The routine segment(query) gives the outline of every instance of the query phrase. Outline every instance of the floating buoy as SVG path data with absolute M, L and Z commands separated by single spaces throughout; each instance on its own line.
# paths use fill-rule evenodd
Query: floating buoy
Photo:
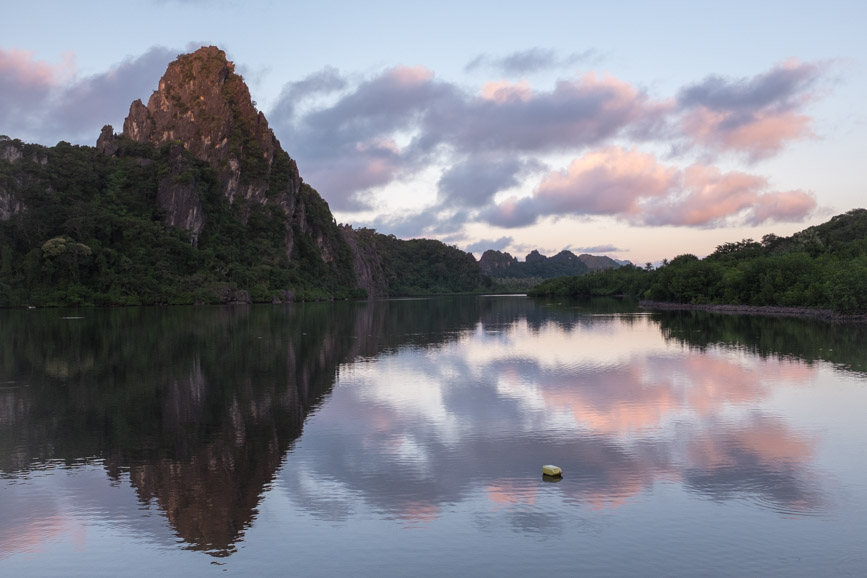
M 562 476 L 562 470 L 560 467 L 552 465 L 544 465 L 542 468 L 542 473 L 547 476 L 558 477 Z

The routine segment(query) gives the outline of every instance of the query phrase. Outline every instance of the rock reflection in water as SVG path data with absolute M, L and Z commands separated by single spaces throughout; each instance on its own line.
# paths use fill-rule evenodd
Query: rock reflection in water
M 381 304 L 322 304 L 305 306 L 184 309 L 135 309 L 89 310 L 73 321 L 54 311 L 9 311 L 0 340 L 0 353 L 6 363 L 0 381 L 14 375 L 21 386 L 0 389 L 0 472 L 15 477 L 60 462 L 72 467 L 84 457 L 101 460 L 110 478 L 118 482 L 127 478 L 143 503 L 156 505 L 167 517 L 173 529 L 188 547 L 220 556 L 229 555 L 256 515 L 256 507 L 292 444 L 301 434 L 305 418 L 331 391 L 340 363 L 358 357 L 370 357 L 401 344 L 448 340 L 478 319 L 478 311 L 444 307 L 431 316 L 417 308 L 389 308 Z M 14 527 L 3 531 L 14 537 Z M 417 331 L 407 338 L 409 327 Z
M 822 353 L 778 335 L 799 335 L 798 320 L 731 321 L 679 313 L 639 314 L 616 300 L 603 303 L 602 309 L 543 304 L 520 298 L 470 298 L 269 307 L 87 310 L 68 320 L 58 311 L 7 311 L 0 339 L 0 470 L 7 479 L 21 479 L 61 463 L 76 469 L 86 457 L 117 484 L 130 484 L 139 504 L 93 506 L 114 522 L 145 504 L 161 512 L 185 547 L 229 556 L 255 519 L 263 496 L 280 472 L 280 487 L 297 508 L 322 520 L 347 522 L 361 501 L 384 518 L 415 525 L 431 524 L 462 503 L 475 510 L 479 528 L 491 527 L 493 516 L 506 515 L 514 531 L 553 535 L 571 526 L 563 519 L 580 509 L 608 509 L 623 505 L 660 482 L 673 482 L 709 500 L 747 499 L 784 514 L 822 513 L 827 501 L 822 481 L 810 472 L 817 442 L 764 406 L 777 388 L 811 384 L 819 361 L 828 360 L 848 371 L 864 371 L 863 351 L 850 347 L 861 329 L 824 335 L 835 352 Z M 43 514 L 13 513 L 0 522 L 0 549 L 11 548 L 38 515 L 56 533 L 72 526 L 49 507 Z M 566 468 L 564 481 L 539 488 L 538 466 L 551 461 Z M 574 510 L 570 513 L 534 509 L 553 493 Z M 93 504 L 109 499 L 81 488 L 76 499 Z M 307 426 L 303 454 L 292 449 Z M 153 535 L 165 531 L 151 523 Z

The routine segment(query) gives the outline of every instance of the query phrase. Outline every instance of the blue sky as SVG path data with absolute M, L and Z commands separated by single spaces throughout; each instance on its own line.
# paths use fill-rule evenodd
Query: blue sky
M 521 257 L 534 248 L 550 255 L 562 249 L 599 253 L 640 263 L 691 252 L 703 257 L 719 244 L 769 233 L 788 234 L 864 204 L 867 147 L 865 5 L 859 2 L 727 2 L 442 2 L 420 5 L 404 2 L 223 2 L 38 2 L 6 4 L 0 41 L 0 134 L 53 146 L 59 140 L 92 145 L 106 122 L 119 131 L 132 99 L 149 97 L 169 62 L 178 54 L 210 44 L 223 48 L 250 85 L 252 95 L 307 181 L 318 189 L 340 221 L 406 237 L 434 237 L 467 250 L 502 249 Z

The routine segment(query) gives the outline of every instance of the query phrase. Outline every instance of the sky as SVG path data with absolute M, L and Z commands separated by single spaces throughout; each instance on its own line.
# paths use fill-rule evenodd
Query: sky
M 339 221 L 404 238 L 435 238 L 480 256 L 485 249 L 505 250 L 521 259 L 534 248 L 549 256 L 565 249 L 646 264 L 689 252 L 702 258 L 723 243 L 769 234 L 788 235 L 865 204 L 867 174 L 867 34 L 867 3 L 858 1 L 788 2 L 583 2 L 441 1 L 436 3 L 316 1 L 34 1 L 3 4 L 0 32 L 0 134 L 50 146 L 60 141 L 93 146 L 104 123 L 119 131 L 133 99 L 147 101 L 171 60 L 204 45 L 219 45 L 235 64 L 284 149 L 297 161 L 302 178 L 320 192 Z

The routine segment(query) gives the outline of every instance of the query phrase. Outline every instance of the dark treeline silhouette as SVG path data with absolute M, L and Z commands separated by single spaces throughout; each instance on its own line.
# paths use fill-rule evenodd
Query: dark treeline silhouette
M 867 314 L 867 209 L 856 209 L 833 218 L 824 224 L 812 227 L 788 237 L 765 235 L 760 243 L 750 239 L 720 245 L 712 254 L 702 260 L 691 254 L 680 255 L 654 269 L 650 264 L 644 268 L 629 266 L 582 276 L 548 280 L 530 292 L 535 295 L 582 297 L 616 295 L 628 295 L 653 301 L 698 305 L 721 304 L 828 309 L 840 314 Z

